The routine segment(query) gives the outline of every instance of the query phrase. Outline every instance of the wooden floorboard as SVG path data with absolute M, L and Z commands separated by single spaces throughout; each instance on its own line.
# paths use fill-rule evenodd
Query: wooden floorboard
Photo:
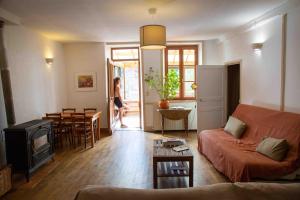
M 153 139 L 163 138 L 160 133 L 145 133 L 141 131 L 118 131 L 111 136 L 104 137 L 96 143 L 95 148 L 84 150 L 82 148 L 74 149 L 66 149 L 55 154 L 55 161 L 51 161 L 35 173 L 28 184 L 22 175 L 14 176 L 14 188 L 1 199 L 8 200 L 20 199 L 45 200 L 65 199 L 63 200 L 73 199 L 79 189 L 87 185 L 98 185 L 122 187 L 133 188 L 152 188 L 152 149 Z M 167 132 L 164 137 L 178 137 L 185 138 L 190 146 L 194 156 L 194 186 L 198 186 L 223 182 L 227 182 L 226 178 L 215 170 L 211 164 L 197 151 L 197 144 L 196 133 L 190 133 L 187 138 L 185 133 L 177 132 Z M 188 178 L 180 177 L 182 178 L 160 178 L 158 184 L 159 188 L 186 187 L 188 184 Z

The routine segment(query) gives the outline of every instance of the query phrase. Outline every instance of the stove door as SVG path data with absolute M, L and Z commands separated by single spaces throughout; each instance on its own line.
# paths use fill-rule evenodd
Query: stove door
M 41 126 L 32 130 L 30 133 L 30 140 L 31 160 L 31 167 L 33 167 L 49 157 L 53 152 L 51 147 L 52 145 L 51 126 L 49 125 L 44 125 L 46 126 Z

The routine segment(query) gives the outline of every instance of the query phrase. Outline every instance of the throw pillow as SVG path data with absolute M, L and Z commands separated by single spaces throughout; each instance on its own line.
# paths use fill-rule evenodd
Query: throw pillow
M 256 151 L 274 160 L 278 161 L 282 161 L 285 157 L 289 149 L 289 146 L 287 140 L 283 139 L 279 139 L 268 137 L 266 137 L 259 143 L 256 149 Z
M 244 132 L 246 128 L 246 124 L 242 121 L 234 117 L 230 116 L 228 121 L 224 129 L 224 131 L 231 134 L 236 138 L 240 138 Z

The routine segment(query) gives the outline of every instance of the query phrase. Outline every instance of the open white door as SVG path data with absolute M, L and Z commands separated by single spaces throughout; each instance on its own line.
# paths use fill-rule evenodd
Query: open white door
M 107 111 L 107 116 L 108 130 L 111 135 L 114 131 L 115 127 L 115 123 L 114 102 L 114 90 L 113 86 L 114 72 L 114 66 L 110 60 L 111 59 L 107 59 L 107 79 L 108 95 L 108 99 L 107 106 L 108 104 Z
M 217 65 L 202 65 L 197 67 L 197 112 L 198 110 L 197 117 L 197 130 L 200 131 L 210 129 L 220 128 L 220 127 L 224 126 L 224 122 L 225 118 L 224 113 L 224 100 L 225 100 L 224 96 L 225 86 L 225 67 Z

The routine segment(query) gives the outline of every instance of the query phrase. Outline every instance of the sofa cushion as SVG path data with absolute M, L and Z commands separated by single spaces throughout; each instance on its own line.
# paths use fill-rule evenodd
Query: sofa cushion
M 256 149 L 256 151 L 274 160 L 279 161 L 283 160 L 285 157 L 288 151 L 289 147 L 288 142 L 284 139 L 278 139 L 270 137 L 266 137 L 260 142 Z
M 234 117 L 230 116 L 228 121 L 224 129 L 227 133 L 229 133 L 235 137 L 236 138 L 240 138 L 244 132 L 246 127 L 246 124 L 240 120 Z

